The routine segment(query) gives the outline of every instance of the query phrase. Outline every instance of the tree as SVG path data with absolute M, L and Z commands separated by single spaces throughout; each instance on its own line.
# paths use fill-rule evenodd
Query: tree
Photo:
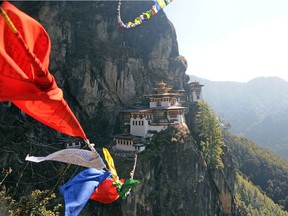
M 200 144 L 200 148 L 207 163 L 210 168 L 222 169 L 224 166 L 221 157 L 223 153 L 222 146 L 223 146 L 221 126 L 216 116 L 209 106 L 209 105 L 202 101 L 199 101 L 197 105 L 198 105 L 198 111 L 196 117 L 196 125 L 199 131 Z

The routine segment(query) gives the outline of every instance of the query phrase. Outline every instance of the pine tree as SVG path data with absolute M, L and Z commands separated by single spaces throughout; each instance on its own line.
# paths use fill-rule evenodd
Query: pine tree
M 221 147 L 224 144 L 222 140 L 222 132 L 220 124 L 216 116 L 209 106 L 209 105 L 202 101 L 198 101 L 198 111 L 196 117 L 196 124 L 199 131 L 200 143 L 200 147 L 204 157 L 209 167 L 212 168 L 222 169 L 224 166 L 221 157 L 223 151 Z

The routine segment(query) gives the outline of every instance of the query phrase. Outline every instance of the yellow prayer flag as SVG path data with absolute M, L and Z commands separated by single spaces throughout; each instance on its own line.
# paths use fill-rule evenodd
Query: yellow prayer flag
M 158 3 L 162 9 L 166 6 L 165 5 L 164 0 L 157 0 Z
M 115 164 L 114 166 L 114 161 L 108 150 L 109 149 L 103 148 L 103 151 L 105 159 L 108 165 L 108 167 L 111 172 L 113 176 L 114 181 L 117 181 L 118 179 L 118 175 L 116 171 Z

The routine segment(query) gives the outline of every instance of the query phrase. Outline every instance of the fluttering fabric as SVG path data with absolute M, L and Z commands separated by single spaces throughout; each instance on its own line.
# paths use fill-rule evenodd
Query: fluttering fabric
M 27 155 L 25 159 L 27 161 L 35 162 L 37 163 L 49 160 L 67 163 L 76 165 L 81 166 L 99 169 L 99 170 L 105 168 L 106 166 L 104 162 L 100 156 L 96 151 L 92 151 L 77 149 L 65 149 L 53 153 L 45 157 L 39 157 L 31 156 Z
M 118 17 L 118 22 L 121 28 L 132 28 L 137 26 L 148 20 L 157 13 L 173 1 L 174 0 L 153 0 L 154 2 L 154 4 L 151 9 L 143 13 L 134 19 L 134 21 L 130 21 L 126 23 L 123 22 L 121 16 L 121 0 L 119 0 L 118 6 L 117 11 L 118 9 L 118 14 L 117 19 Z
M 78 216 L 85 205 L 91 196 L 94 190 L 106 179 L 111 176 L 111 172 L 102 170 L 98 170 L 93 168 L 89 168 L 81 172 L 65 184 L 60 187 L 60 191 L 64 198 L 65 204 L 65 216 Z
M 107 203 L 111 203 L 118 199 L 120 195 L 124 200 L 127 197 L 130 192 L 131 188 L 141 183 L 139 182 L 141 181 L 130 179 L 127 180 L 119 179 L 114 163 L 114 161 L 108 149 L 104 148 L 103 149 L 104 156 L 108 166 L 109 171 L 113 174 L 112 175 L 113 180 L 111 179 L 106 179 L 102 184 L 104 185 L 105 183 L 106 193 L 101 187 L 96 189 L 91 197 L 91 199 L 93 199 L 100 202 Z M 101 197 L 100 194 L 104 195 Z M 104 198 L 103 196 L 107 195 Z
M 90 198 L 91 199 L 105 204 L 109 204 L 114 202 L 115 201 L 119 198 L 119 195 L 117 191 L 117 186 L 114 182 L 112 178 L 107 178 L 95 189 Z M 122 179 L 119 181 L 123 183 L 125 181 Z
M 108 149 L 104 148 L 103 149 L 104 156 L 108 166 L 108 168 L 112 175 L 111 178 L 108 178 L 103 181 L 95 190 L 91 196 L 90 199 L 103 203 L 107 204 L 111 203 L 115 201 L 120 197 L 124 199 L 127 197 L 130 192 L 131 188 L 141 183 L 139 182 L 141 181 L 130 179 L 126 180 L 126 181 L 123 179 L 119 179 L 114 163 L 114 161 Z
M 110 153 L 107 148 L 103 148 L 102 151 L 103 149 L 104 156 L 108 166 L 108 168 L 112 174 L 114 182 L 117 182 L 119 179 L 114 163 L 114 161 Z
M 123 200 L 124 199 L 129 195 L 131 188 L 132 188 L 137 185 L 140 184 L 140 181 L 131 179 L 126 180 L 126 182 L 123 178 L 116 182 L 111 178 L 107 178 L 96 188 L 90 198 L 90 199 L 103 203 L 108 204 L 112 203 L 118 199 L 120 196 Z
M 10 101 L 23 111 L 32 117 L 46 125 L 65 134 L 72 136 L 77 136 L 81 137 L 85 140 L 87 140 L 86 136 L 80 124 L 64 99 L 62 90 L 58 87 L 54 78 L 48 71 L 50 51 L 51 46 L 49 36 L 43 27 L 35 20 L 24 13 L 8 2 L 4 1 L 1 5 L 0 26 L 0 101 Z M 12 22 L 8 25 L 3 13 L 6 13 Z

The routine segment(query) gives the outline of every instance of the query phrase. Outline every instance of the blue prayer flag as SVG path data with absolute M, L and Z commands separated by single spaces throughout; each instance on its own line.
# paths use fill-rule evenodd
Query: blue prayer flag
M 60 191 L 63 196 L 64 196 L 65 206 L 65 216 L 78 216 L 85 205 L 89 199 L 96 187 L 100 184 L 107 178 L 111 176 L 111 172 L 102 170 L 98 170 L 94 168 L 90 168 L 81 172 L 65 184 L 60 187 Z

